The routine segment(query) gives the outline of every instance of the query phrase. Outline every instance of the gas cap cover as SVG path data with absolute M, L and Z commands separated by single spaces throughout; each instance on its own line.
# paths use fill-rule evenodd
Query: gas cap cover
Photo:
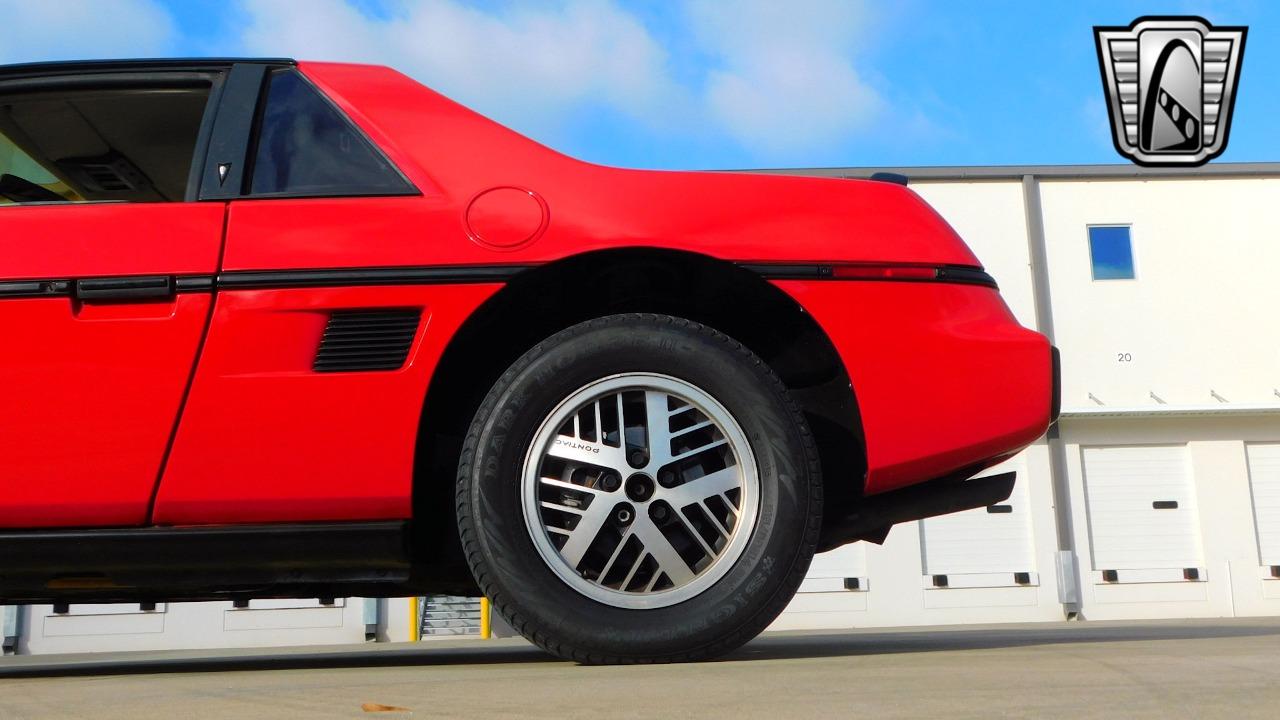
M 537 239 L 545 229 L 549 215 L 545 201 L 533 191 L 523 188 L 507 186 L 488 189 L 476 195 L 468 205 L 465 220 L 469 235 L 478 244 L 497 250 L 512 250 L 528 245 Z

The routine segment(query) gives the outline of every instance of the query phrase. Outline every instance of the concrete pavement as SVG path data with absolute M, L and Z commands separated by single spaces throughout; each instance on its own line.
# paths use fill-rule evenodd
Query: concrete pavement
M 353 647 L 0 658 L 0 719 L 215 718 L 664 718 L 673 717 L 792 718 L 945 718 L 1042 717 L 1274 718 L 1280 716 L 1280 618 L 1260 619 L 925 628 L 824 633 L 776 633 L 763 636 L 722 661 L 701 664 L 610 668 L 579 667 L 553 659 L 520 640 L 433 642 Z

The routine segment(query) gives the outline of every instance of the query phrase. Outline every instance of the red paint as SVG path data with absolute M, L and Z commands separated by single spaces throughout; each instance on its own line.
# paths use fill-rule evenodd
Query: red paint
M 1046 339 L 1019 326 L 994 289 L 923 281 L 930 265 L 979 266 L 976 258 L 944 220 L 912 191 L 891 183 L 751 174 L 652 172 L 610 168 L 577 161 L 524 138 L 386 68 L 305 62 L 300 68 L 366 131 L 422 192 L 408 197 L 273 199 L 143 205 L 71 205 L 0 208 L 0 280 L 139 274 L 210 274 L 221 271 L 548 263 L 590 251 L 630 247 L 673 248 L 733 262 L 821 263 L 841 267 L 841 279 L 776 283 L 816 318 L 840 353 L 857 393 L 870 457 L 867 491 L 878 493 L 1007 456 L 1034 440 L 1049 424 L 1050 362 Z M 494 284 L 217 291 L 181 294 L 174 301 L 79 304 L 67 298 L 0 299 L 0 375 L 7 411 L 0 415 L 0 526 L 146 524 L 148 503 L 155 490 L 153 523 L 170 524 L 405 518 L 411 514 L 412 463 L 420 413 L 434 368 L 460 325 L 501 287 Z M 310 367 L 330 310 L 420 307 L 423 320 L 406 366 L 393 372 L 315 374 Z M 185 406 L 179 407 L 194 364 L 194 376 Z
M 122 205 L 106 204 L 13 206 L 0 208 L 0 280 L 88 277 L 142 274 L 195 274 L 216 272 L 225 207 L 221 204 L 167 203 Z
M 957 469 L 1016 452 L 1038 438 L 1048 426 L 1051 395 L 1050 348 L 1044 336 L 1019 326 L 996 290 L 978 286 L 940 283 L 840 281 L 781 281 L 775 284 L 798 300 L 828 334 L 845 363 L 861 411 L 868 452 L 867 493 L 877 493 L 944 475 Z
M 208 316 L 210 301 L 208 294 L 183 294 L 173 300 L 132 303 L 78 303 L 69 298 L 0 299 L 0 494 L 0 527 L 95 525 L 135 525 L 145 523 L 149 503 Z M 155 273 L 211 273 L 215 270 L 224 212 L 220 205 L 103 205 L 0 207 L 0 280 Z
M 405 199 L 400 231 L 408 237 L 428 237 L 421 222 L 435 223 L 440 213 L 441 233 L 430 235 L 432 252 L 415 260 L 441 264 L 510 262 L 519 264 L 545 262 L 592 250 L 639 245 L 686 250 L 737 261 L 910 262 L 977 266 L 979 261 L 937 213 L 909 189 L 885 182 L 754 174 L 646 171 L 611 168 L 575 160 L 530 140 L 479 115 L 386 67 L 304 62 L 300 67 L 365 129 L 425 194 L 423 198 Z M 465 204 L 479 193 L 499 185 L 534 189 L 550 209 L 550 222 L 538 242 L 501 255 L 468 241 L 462 220 Z M 306 245 L 307 260 L 321 267 L 349 258 L 368 236 L 331 239 Z M 228 268 L 267 268 L 297 260 L 292 256 L 234 253 L 228 248 Z M 314 211 L 302 201 L 261 201 L 290 203 L 282 218 Z M 394 222 L 348 215 L 341 222 Z M 384 264 L 391 256 L 381 253 L 364 265 Z M 355 200 L 354 209 L 370 201 Z
M 500 286 L 496 285 L 439 285 L 433 286 L 234 291 L 219 293 L 205 348 L 156 503 L 153 522 L 175 524 L 409 518 L 414 445 L 427 382 L 445 346 L 462 321 Z M 422 307 L 423 321 L 405 367 L 395 372 L 315 373 L 310 369 L 329 311 L 336 308 Z

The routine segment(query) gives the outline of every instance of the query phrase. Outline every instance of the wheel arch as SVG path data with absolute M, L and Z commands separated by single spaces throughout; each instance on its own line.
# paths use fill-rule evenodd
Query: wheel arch
M 416 557 L 430 559 L 431 575 L 453 579 L 456 572 L 467 573 L 456 542 L 453 490 L 462 439 L 478 406 L 499 376 L 529 348 L 558 331 L 595 317 L 628 312 L 666 313 L 702 323 L 735 338 L 763 359 L 780 377 L 803 410 L 817 441 L 822 462 L 828 518 L 858 500 L 866 470 L 865 442 L 855 393 L 834 345 L 812 317 L 794 299 L 753 272 L 726 261 L 695 253 L 651 248 L 626 248 L 583 253 L 522 272 L 472 314 L 449 342 L 433 374 L 423 406 L 415 455 L 413 499 Z M 439 557 L 442 541 L 454 557 Z

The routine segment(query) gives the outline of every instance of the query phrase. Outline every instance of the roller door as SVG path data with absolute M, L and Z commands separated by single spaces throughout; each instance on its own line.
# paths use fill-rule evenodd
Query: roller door
M 1094 569 L 1102 582 L 1204 580 L 1202 547 L 1193 481 L 1186 446 L 1117 446 L 1083 448 L 1086 499 Z
M 1029 486 L 1024 462 L 1015 460 L 985 471 L 984 476 L 1013 471 L 1017 473 L 1017 480 L 1010 498 L 996 505 L 927 519 L 920 522 L 922 554 L 925 587 L 942 588 L 1006 586 L 1038 584 L 1035 569 Z
M 1261 565 L 1280 568 L 1280 444 L 1251 444 L 1246 447 L 1256 529 Z
M 805 579 L 798 592 L 826 592 L 842 590 L 865 592 L 869 590 L 869 582 L 866 566 L 866 543 L 853 543 L 815 556 Z

